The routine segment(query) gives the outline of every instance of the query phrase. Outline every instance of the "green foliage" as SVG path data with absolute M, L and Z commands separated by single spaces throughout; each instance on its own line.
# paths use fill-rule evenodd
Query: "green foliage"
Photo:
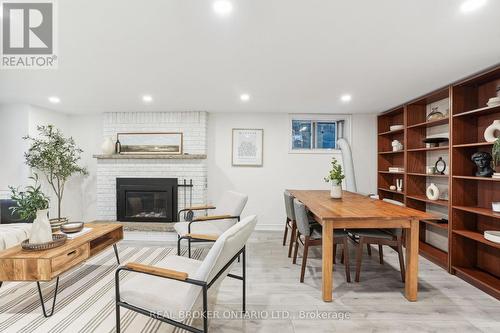
M 58 218 L 61 218 L 61 204 L 64 192 L 64 187 L 67 180 L 74 174 L 81 174 L 86 175 L 88 171 L 84 168 L 79 166 L 77 162 L 81 159 L 80 154 L 84 151 L 77 147 L 72 137 L 68 138 L 64 137 L 61 132 L 52 125 L 46 126 L 37 126 L 38 136 L 35 138 L 28 136 L 22 138 L 29 141 L 31 145 L 29 149 L 25 154 L 26 164 L 31 167 L 44 173 L 47 179 L 58 199 Z
M 493 162 L 494 166 L 496 167 L 500 166 L 500 137 L 498 137 L 494 143 L 492 148 L 492 152 Z
M 12 214 L 18 213 L 20 217 L 24 220 L 30 220 L 35 218 L 38 210 L 48 209 L 49 203 L 49 198 L 41 191 L 41 187 L 38 183 L 38 177 L 36 173 L 34 176 L 29 178 L 34 181 L 34 185 L 27 186 L 24 191 L 20 191 L 12 186 L 8 186 L 11 191 L 11 199 L 16 202 L 16 206 L 9 208 Z
M 326 182 L 333 181 L 331 182 L 335 182 L 336 185 L 341 185 L 342 181 L 345 177 L 345 175 L 343 174 L 341 165 L 338 162 L 336 158 L 332 158 L 332 168 L 328 176 L 324 178 Z

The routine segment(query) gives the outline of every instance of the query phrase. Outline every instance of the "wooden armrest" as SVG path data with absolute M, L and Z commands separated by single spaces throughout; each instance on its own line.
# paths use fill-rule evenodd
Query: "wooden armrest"
M 202 210 L 215 209 L 216 207 L 212 205 L 205 205 L 201 206 L 195 206 L 187 207 L 181 210 L 182 211 L 187 211 L 191 210 L 193 211 Z
M 206 221 L 217 220 L 233 218 L 237 218 L 237 217 L 229 215 L 215 215 L 211 216 L 203 216 L 197 217 L 193 219 L 193 222 L 200 221 Z
M 185 236 L 188 237 L 196 239 L 209 240 L 213 241 L 217 240 L 219 236 L 217 235 L 201 234 L 197 234 L 189 233 Z
M 184 272 L 177 271 L 143 264 L 132 262 L 133 263 L 128 263 L 124 266 L 134 271 L 152 274 L 168 278 L 184 281 L 188 278 L 188 274 Z

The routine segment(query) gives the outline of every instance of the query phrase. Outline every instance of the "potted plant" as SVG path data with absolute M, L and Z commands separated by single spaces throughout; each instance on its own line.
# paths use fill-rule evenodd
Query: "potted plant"
M 43 243 L 52 241 L 52 232 L 48 217 L 49 199 L 41 190 L 41 187 L 38 183 L 38 177 L 35 173 L 34 176 L 29 178 L 34 181 L 34 185 L 26 186 L 25 191 L 21 191 L 9 185 L 11 192 L 11 198 L 17 205 L 9 208 L 13 214 L 16 213 L 24 220 L 30 220 L 34 219 L 30 234 L 29 243 Z
M 500 137 L 499 135 L 494 142 L 492 149 L 492 161 L 495 168 L 495 171 L 498 171 L 498 167 L 500 167 Z M 498 202 L 492 202 L 492 210 L 496 212 L 500 212 L 500 202 L 496 201 Z M 494 176 L 500 175 L 500 173 L 494 173 L 493 177 Z
M 331 187 L 330 196 L 333 198 L 337 198 L 337 199 L 342 197 L 342 181 L 345 177 L 345 176 L 342 171 L 342 167 L 338 162 L 336 158 L 332 158 L 332 162 L 331 163 L 332 167 L 328 176 L 324 178 L 326 182 L 331 182 Z
M 79 174 L 85 175 L 88 173 L 86 169 L 78 165 L 83 150 L 77 147 L 72 137 L 68 138 L 64 137 L 61 132 L 52 125 L 37 126 L 38 136 L 36 137 L 26 136 L 22 139 L 28 140 L 31 145 L 29 149 L 25 154 L 26 164 L 31 167 L 44 173 L 47 181 L 53 190 L 57 198 L 57 219 L 50 219 L 54 230 L 59 229 L 60 225 L 65 223 L 67 219 L 61 217 L 61 206 L 66 182 L 72 175 Z

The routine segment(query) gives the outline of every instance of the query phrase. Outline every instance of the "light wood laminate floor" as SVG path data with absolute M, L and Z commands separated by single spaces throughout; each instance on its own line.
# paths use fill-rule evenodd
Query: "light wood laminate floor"
M 384 246 L 385 265 L 378 264 L 378 253 L 376 247 L 372 247 L 372 258 L 365 252 L 360 283 L 345 283 L 344 266 L 338 263 L 334 269 L 334 302 L 324 303 L 321 298 L 321 258 L 320 247 L 310 249 L 304 284 L 299 283 L 300 258 L 295 266 L 287 256 L 287 247 L 281 246 L 282 233 L 256 231 L 247 246 L 247 307 L 249 319 L 215 319 L 211 321 L 210 328 L 212 332 L 265 332 L 278 333 L 297 332 L 484 332 L 500 332 L 500 302 L 451 274 L 420 256 L 419 291 L 418 302 L 408 302 L 403 294 L 403 284 L 400 279 L 396 252 Z M 222 318 L 232 311 L 237 312 L 241 305 L 241 282 L 226 277 L 221 287 L 215 309 Z M 354 272 L 355 245 L 351 245 L 351 272 Z M 160 245 L 164 243 L 144 242 L 144 246 Z M 133 244 L 139 244 L 143 241 L 124 241 Z M 176 242 L 168 242 L 167 246 L 173 246 Z M 327 319 L 317 319 L 322 315 Z M 236 265 L 235 272 L 241 269 Z

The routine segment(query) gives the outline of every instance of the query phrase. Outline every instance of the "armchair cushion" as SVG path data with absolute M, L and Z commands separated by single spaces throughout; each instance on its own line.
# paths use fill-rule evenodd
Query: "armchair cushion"
M 219 236 L 236 223 L 236 220 L 226 220 L 208 221 L 196 222 L 191 224 L 191 228 L 190 233 L 195 234 L 204 234 L 215 235 Z M 174 224 L 174 228 L 179 236 L 184 236 L 189 233 L 188 228 L 189 222 L 179 222 Z
M 178 317 L 181 311 L 186 311 L 191 309 L 201 291 L 200 287 L 196 286 L 176 280 L 163 278 L 139 273 L 129 272 L 130 279 L 126 278 L 120 287 L 120 296 L 122 301 L 165 315 L 165 311 L 168 311 L 168 317 L 177 320 L 182 319 Z M 190 276 L 195 274 L 202 262 L 197 260 L 179 256 L 169 256 L 154 265 L 156 267 L 185 272 Z
M 15 223 L 11 224 L 0 224 L 0 251 L 20 244 L 24 240 L 29 238 L 31 230 L 32 224 L 30 223 Z

